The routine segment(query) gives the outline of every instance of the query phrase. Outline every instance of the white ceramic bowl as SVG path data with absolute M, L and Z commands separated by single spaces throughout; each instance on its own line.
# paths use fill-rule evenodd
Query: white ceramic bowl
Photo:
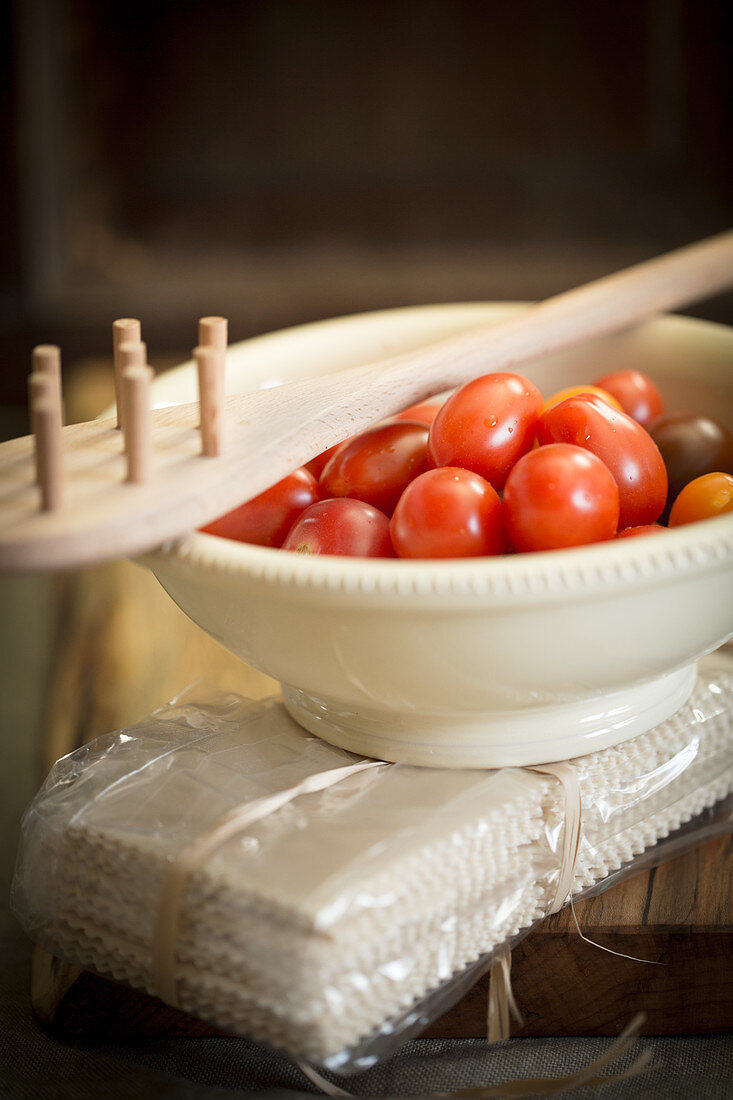
M 723 643 L 733 633 L 733 514 L 656 536 L 570 550 L 465 561 L 413 562 L 301 556 L 197 534 L 143 558 L 182 610 L 226 648 L 281 682 L 285 704 L 300 724 L 333 743 L 374 757 L 423 765 L 491 767 L 532 764 L 567 758 L 627 739 L 663 720 L 684 702 L 694 682 L 697 658 Z M 638 367 L 657 379 L 671 409 L 707 412 L 733 425 L 733 329 L 669 315 L 620 335 L 521 367 L 548 394 L 562 385 L 591 380 L 615 368 Z M 522 304 L 467 304 L 404 309 L 362 315 L 291 329 L 232 347 L 228 360 L 228 390 L 241 391 L 384 357 L 521 310 Z M 156 380 L 155 399 L 158 404 L 195 399 L 193 365 L 185 364 Z

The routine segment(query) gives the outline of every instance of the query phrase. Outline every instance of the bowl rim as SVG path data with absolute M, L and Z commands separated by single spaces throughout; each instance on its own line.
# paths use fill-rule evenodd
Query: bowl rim
M 726 566 L 733 558 L 733 512 L 704 522 L 665 530 L 664 534 L 606 542 L 560 550 L 467 559 L 418 560 L 353 558 L 328 555 L 304 555 L 243 543 L 198 531 L 168 542 L 136 559 L 157 574 L 183 569 L 228 576 L 237 575 L 252 582 L 282 589 L 314 589 L 323 591 L 373 593 L 402 596 L 487 597 L 500 604 L 549 597 L 647 585 Z M 292 340 L 298 333 L 331 327 L 336 331 L 352 322 L 368 322 L 372 318 L 484 305 L 515 307 L 531 303 L 477 301 L 418 305 L 353 313 L 278 330 L 232 345 L 232 349 L 284 339 Z M 724 331 L 733 338 L 733 327 L 676 314 L 661 314 L 658 319 L 673 319 L 707 331 Z M 171 369 L 179 374 L 193 367 L 189 362 Z
M 320 555 L 308 556 L 238 542 L 204 533 L 195 533 L 138 559 L 156 573 L 183 570 L 238 577 L 276 589 L 310 589 L 335 592 L 377 593 L 402 597 L 434 595 L 451 599 L 489 597 L 495 606 L 536 601 L 542 597 L 567 597 L 574 594 L 647 586 L 728 566 L 733 562 L 733 513 L 706 522 L 714 530 L 699 531 L 700 524 L 689 525 L 657 535 L 620 540 L 567 549 L 483 558 L 409 561 L 397 559 L 368 559 Z

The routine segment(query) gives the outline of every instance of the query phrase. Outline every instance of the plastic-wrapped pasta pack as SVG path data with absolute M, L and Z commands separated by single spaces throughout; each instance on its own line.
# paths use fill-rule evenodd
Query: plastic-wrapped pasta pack
M 719 653 L 702 661 L 693 695 L 672 718 L 639 737 L 569 762 L 582 809 L 580 842 L 570 867 L 564 850 L 569 792 L 556 777 L 529 769 L 441 770 L 386 764 L 343 772 L 346 766 L 368 762 L 308 735 L 290 719 L 278 698 L 255 702 L 228 695 L 203 705 L 179 699 L 137 726 L 101 739 L 59 761 L 26 813 L 13 893 L 13 909 L 33 940 L 70 962 L 162 997 L 210 1023 L 276 1045 L 286 1052 L 344 1072 L 393 1051 L 418 1015 L 423 1023 L 437 1016 L 468 973 L 552 909 L 562 874 L 574 895 L 596 887 L 733 789 L 733 661 Z M 182 853 L 199 852 L 176 891 L 169 888 Z M 172 984 L 161 980 L 161 950 L 171 966 Z M 335 779 L 309 791 L 312 777 L 332 772 Z M 245 807 L 245 815 L 234 829 L 216 830 Z

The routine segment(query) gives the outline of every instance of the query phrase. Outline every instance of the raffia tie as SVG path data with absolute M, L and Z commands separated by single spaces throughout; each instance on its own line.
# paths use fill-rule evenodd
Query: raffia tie
M 555 892 L 548 915 L 560 911 L 571 891 L 582 833 L 582 798 L 576 770 L 570 763 L 557 763 L 532 767 L 527 770 L 553 776 L 561 782 L 564 793 L 564 821 L 559 873 Z M 497 955 L 491 964 L 487 1008 L 487 1039 L 489 1043 L 499 1042 L 509 1038 L 511 1031 L 511 1017 L 522 1027 L 524 1021 L 513 994 L 511 979 L 511 952 L 505 951 Z
M 310 775 L 294 786 L 234 808 L 199 837 L 183 847 L 172 859 L 165 875 L 157 907 L 152 940 L 152 974 L 154 986 L 159 997 L 174 1008 L 178 1006 L 175 954 L 177 941 L 181 901 L 190 878 L 219 847 L 251 825 L 276 811 L 299 796 L 322 791 L 359 772 L 378 767 L 390 766 L 383 761 L 369 760 Z
M 604 1053 L 574 1073 L 560 1077 L 514 1079 L 491 1086 L 480 1086 L 448 1092 L 438 1092 L 425 1095 L 436 1100 L 492 1100 L 499 1097 L 505 1100 L 525 1100 L 532 1097 L 546 1097 L 585 1085 L 601 1085 L 634 1077 L 646 1071 L 651 1061 L 651 1051 L 643 1051 L 627 1069 L 615 1074 L 601 1074 L 601 1071 L 628 1051 L 635 1041 L 645 1020 L 644 1013 L 634 1017 Z M 356 1096 L 335 1085 L 306 1063 L 296 1059 L 297 1064 L 306 1077 L 328 1096 L 358 1100 Z
M 161 998 L 173 1007 L 178 1005 L 175 957 L 181 901 L 190 878 L 220 846 L 250 826 L 302 795 L 322 791 L 354 774 L 371 768 L 392 766 L 383 761 L 367 760 L 312 775 L 292 787 L 233 809 L 203 834 L 180 850 L 171 860 L 162 886 L 155 919 L 152 943 L 152 971 L 155 988 Z M 513 1080 L 492 1086 L 431 1094 L 445 1100 L 489 1100 L 502 1097 L 511 1100 L 552 1095 L 569 1088 L 607 1083 L 635 1076 L 648 1068 L 650 1053 L 645 1051 L 621 1074 L 599 1076 L 599 1072 L 626 1052 L 637 1037 L 645 1019 L 644 1014 L 637 1014 L 605 1053 L 575 1073 L 561 1077 Z M 555 776 L 562 783 L 565 794 L 565 814 L 560 872 L 555 894 L 549 913 L 557 912 L 563 905 L 571 889 L 582 830 L 582 806 L 577 774 L 571 764 L 559 763 L 527 769 Z M 510 1013 L 522 1024 L 522 1018 L 512 992 L 510 976 L 511 954 L 507 950 L 496 957 L 492 965 L 487 1016 L 488 1042 L 495 1042 L 508 1037 L 510 1028 Z M 357 1100 L 355 1096 L 330 1082 L 306 1062 L 294 1059 L 307 1078 L 329 1096 Z

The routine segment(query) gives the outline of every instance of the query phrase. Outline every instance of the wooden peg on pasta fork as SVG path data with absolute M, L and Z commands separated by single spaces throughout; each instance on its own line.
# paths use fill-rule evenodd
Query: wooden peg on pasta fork
M 150 366 L 125 367 L 122 373 L 122 395 L 125 412 L 125 441 L 127 461 L 127 482 L 134 484 L 142 484 L 149 480 L 152 472 L 152 422 L 150 404 L 151 387 L 154 372 Z
M 43 511 L 55 511 L 60 507 L 63 495 L 63 472 L 62 417 L 60 379 L 50 371 L 34 371 L 28 379 L 30 416 L 35 442 L 35 462 L 36 480 L 41 490 L 41 505 Z
M 215 316 L 209 316 L 200 318 L 198 328 L 198 346 L 203 347 L 212 347 L 226 350 L 228 342 L 228 323 L 226 318 Z
M 145 344 L 121 345 L 121 392 L 127 472 L 126 481 L 132 484 L 142 484 L 149 480 L 151 475 L 153 450 L 152 441 L 151 390 L 154 372 L 146 362 Z
M 60 347 L 53 345 L 37 345 L 32 352 L 32 373 L 48 374 L 55 380 L 55 384 L 60 388 L 61 384 L 61 364 Z
M 224 405 L 224 356 L 219 348 L 208 346 L 194 348 L 194 357 L 197 366 L 200 410 L 200 424 L 202 452 L 207 458 L 221 455 Z
M 32 374 L 46 376 L 53 380 L 53 390 L 57 392 L 61 413 L 62 426 L 65 420 L 61 385 L 61 359 L 60 348 L 55 345 L 37 345 L 32 351 Z M 34 422 L 33 401 L 29 400 L 30 421 L 32 434 L 37 435 L 36 426 Z M 35 384 L 34 392 L 38 395 L 40 391 L 39 384 Z
M 120 429 L 124 427 L 124 411 L 122 407 L 122 394 L 121 377 L 124 366 L 120 353 L 121 346 L 127 344 L 139 344 L 141 340 L 141 326 L 139 320 L 131 318 L 122 318 L 114 321 L 112 326 L 113 336 L 113 352 L 115 391 L 117 415 L 116 427 Z
M 208 349 L 215 353 L 215 360 L 210 358 L 210 364 L 204 368 L 207 388 L 213 387 L 214 392 L 206 399 L 210 401 L 210 406 L 216 409 L 224 408 L 225 388 L 226 353 L 228 343 L 228 322 L 226 318 L 218 316 L 207 316 L 200 318 L 198 326 L 198 347 Z M 217 442 L 212 443 L 210 433 L 207 432 L 207 446 L 214 446 L 218 448 L 210 452 L 204 448 L 204 454 L 220 454 L 222 424 L 214 428 L 214 434 Z M 199 366 L 199 392 L 201 393 L 201 369 Z M 200 426 L 203 433 L 203 421 Z

